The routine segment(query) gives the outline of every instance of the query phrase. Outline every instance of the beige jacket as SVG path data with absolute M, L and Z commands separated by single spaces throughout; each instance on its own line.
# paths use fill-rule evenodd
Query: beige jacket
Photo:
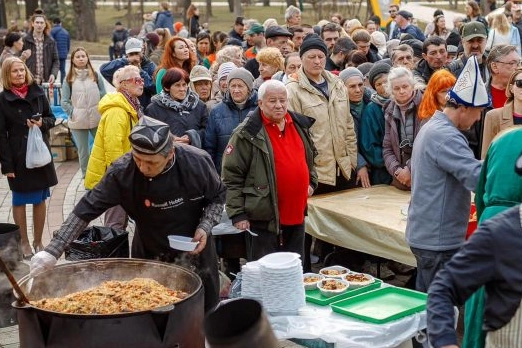
M 491 110 L 486 113 L 484 120 L 484 126 L 482 143 L 481 154 L 481 159 L 484 159 L 487 153 L 489 147 L 492 141 L 497 134 L 503 130 L 510 127 L 514 126 L 513 117 L 513 102 L 508 102 L 510 103 L 506 103 L 504 107 Z
M 318 152 L 315 162 L 319 183 L 335 186 L 337 165 L 344 177 L 349 180 L 352 172 L 357 166 L 357 144 L 353 118 L 350 113 L 350 107 L 345 86 L 339 78 L 328 71 L 324 70 L 322 74 L 328 84 L 329 99 L 327 100 L 324 95 L 311 85 L 302 68 L 298 72 L 290 76 L 286 85 L 289 99 L 288 109 L 313 118 L 315 122 L 310 129 L 313 142 Z

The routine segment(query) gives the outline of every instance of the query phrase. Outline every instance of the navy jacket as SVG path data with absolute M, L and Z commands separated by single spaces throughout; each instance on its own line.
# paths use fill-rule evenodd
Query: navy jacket
M 63 28 L 59 23 L 52 28 L 51 33 L 50 33 L 52 37 L 56 42 L 58 53 L 59 59 L 64 60 L 62 59 L 67 59 L 68 54 L 70 49 L 70 36 L 67 30 Z
M 155 22 L 155 28 L 168 28 L 172 36 L 173 34 L 174 36 L 174 19 L 171 12 L 168 10 L 166 11 L 158 12 Z
M 461 306 L 477 290 L 484 284 L 487 297 L 485 309 L 483 330 L 494 331 L 506 325 L 511 319 L 519 307 L 522 296 L 522 265 L 520 261 L 520 250 L 522 250 L 522 230 L 519 204 L 482 223 L 464 246 L 450 261 L 445 264 L 444 269 L 438 272 L 428 291 L 427 315 L 428 331 L 430 342 L 435 348 L 452 344 L 458 344 L 454 327 L 454 313 L 453 306 Z
M 215 106 L 210 113 L 205 135 L 204 148 L 210 155 L 218 172 L 221 173 L 221 165 L 223 153 L 228 143 L 233 130 L 245 119 L 250 112 L 256 109 L 257 105 L 257 92 L 253 91 L 251 95 L 247 101 L 244 109 L 240 110 L 232 100 L 228 92 L 223 100 Z

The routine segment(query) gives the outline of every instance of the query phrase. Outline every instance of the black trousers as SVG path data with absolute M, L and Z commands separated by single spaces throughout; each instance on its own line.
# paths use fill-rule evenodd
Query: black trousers
M 257 236 L 252 236 L 247 232 L 245 231 L 247 251 L 247 257 L 248 261 L 254 261 L 270 253 L 284 251 L 297 253 L 301 256 L 301 260 L 303 260 L 304 250 L 304 223 L 297 225 L 280 225 L 280 234 L 276 235 L 274 232 L 252 227 L 251 230 L 259 235 Z
M 341 174 L 336 177 L 336 184 L 335 186 L 323 184 L 320 183 L 314 192 L 314 195 L 324 194 L 329 193 L 355 188 L 356 186 L 356 172 L 352 171 L 350 180 L 348 180 Z M 305 234 L 305 245 L 304 247 L 305 251 L 303 261 L 303 269 L 304 273 L 312 271 L 311 266 L 311 262 L 310 255 L 312 244 L 312 238 L 309 234 Z M 323 257 L 329 252 L 333 251 L 333 245 L 327 242 L 321 241 L 323 253 L 322 251 Z

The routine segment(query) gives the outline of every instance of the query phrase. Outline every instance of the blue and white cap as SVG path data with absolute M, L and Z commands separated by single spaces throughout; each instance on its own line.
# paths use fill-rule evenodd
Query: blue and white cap
M 130 133 L 129 138 L 132 148 L 138 152 L 149 155 L 157 154 L 167 146 L 170 135 L 170 129 L 167 124 L 147 116 L 142 116 Z
M 467 61 L 453 88 L 448 93 L 448 100 L 457 105 L 462 105 L 468 107 L 486 107 L 491 104 L 491 100 L 490 96 L 487 92 L 486 87 L 481 77 L 478 62 L 476 57 L 473 54 Z

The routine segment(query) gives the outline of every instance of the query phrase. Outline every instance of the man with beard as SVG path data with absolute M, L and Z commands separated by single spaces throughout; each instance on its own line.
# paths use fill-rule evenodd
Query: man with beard
M 482 23 L 475 21 L 464 24 L 462 31 L 462 44 L 464 51 L 463 55 L 449 64 L 447 68 L 455 77 L 459 76 L 470 57 L 475 56 L 477 60 L 479 68 L 480 76 L 483 82 L 486 82 L 488 77 L 486 60 L 487 62 L 487 55 L 485 54 L 487 37 L 487 32 L 485 27 Z M 482 127 L 482 120 L 478 120 L 469 130 L 462 131 L 468 140 L 470 148 L 472 149 L 475 155 L 475 158 L 480 159 L 481 153 Z

